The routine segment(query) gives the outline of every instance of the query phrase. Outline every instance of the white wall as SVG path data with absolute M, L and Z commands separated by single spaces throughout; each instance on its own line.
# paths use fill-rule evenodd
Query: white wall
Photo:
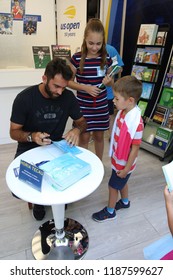
M 44 72 L 44 69 L 35 69 L 25 68 L 27 69 L 21 68 L 23 69 L 8 69 L 4 70 L 0 69 L 0 101 L 1 99 L 0 106 L 0 121 L 1 125 L 0 134 L 0 144 L 5 144 L 13 142 L 10 137 L 9 134 L 10 117 L 11 113 L 12 105 L 14 99 L 18 93 L 28 86 L 36 84 L 42 82 L 41 78 Z
M 19 21 L 13 20 L 13 35 L 0 35 L 0 69 L 7 68 L 12 65 L 15 69 L 15 66 L 34 67 L 34 63 L 32 51 L 32 46 L 49 46 L 56 43 L 55 22 L 55 7 L 54 0 L 34 0 L 30 1 L 26 0 L 25 13 L 32 15 L 41 15 L 42 21 L 37 23 L 37 33 L 30 35 L 23 34 L 23 21 Z M 10 13 L 10 7 L 11 0 L 0 0 L 0 13 L 7 12 L 5 13 Z
M 9 128 L 11 111 L 11 107 L 14 99 L 19 92 L 28 86 L 42 82 L 41 77 L 45 69 L 35 69 L 32 51 L 32 46 L 46 45 L 50 46 L 56 43 L 55 20 L 55 0 L 34 0 L 30 1 L 26 0 L 25 10 L 26 14 L 41 15 L 42 21 L 37 23 L 37 34 L 27 35 L 23 34 L 23 21 L 13 21 L 13 35 L 0 35 L 0 110 L 0 121 L 1 125 L 0 132 L 0 144 L 12 143 L 9 134 Z M 11 0 L 0 0 L 0 13 L 9 13 L 11 6 Z

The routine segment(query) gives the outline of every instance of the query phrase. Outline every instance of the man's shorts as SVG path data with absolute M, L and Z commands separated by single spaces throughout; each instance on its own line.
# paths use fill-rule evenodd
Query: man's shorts
M 118 177 L 116 171 L 112 169 L 112 173 L 110 178 L 109 181 L 109 187 L 110 185 L 113 189 L 122 190 L 126 184 L 131 174 L 132 173 L 128 174 L 125 178 L 122 178 Z

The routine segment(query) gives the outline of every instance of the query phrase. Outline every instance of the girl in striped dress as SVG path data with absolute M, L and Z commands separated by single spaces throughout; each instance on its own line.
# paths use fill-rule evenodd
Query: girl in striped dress
M 109 117 L 106 87 L 98 89 L 102 82 L 107 85 L 108 84 L 110 85 L 112 79 L 108 75 L 112 69 L 112 60 L 106 51 L 105 37 L 105 33 L 103 25 L 99 19 L 90 19 L 85 29 L 83 43 L 81 48 L 81 52 L 76 53 L 72 56 L 70 65 L 76 79 L 76 81 L 69 81 L 68 86 L 73 89 L 77 91 L 77 99 L 84 117 L 86 118 L 87 123 L 87 127 L 86 131 L 80 135 L 80 139 L 79 144 L 81 147 L 88 148 L 88 144 L 90 139 L 90 134 L 92 131 L 92 136 L 94 140 L 95 146 L 95 151 L 97 156 L 102 160 L 103 153 L 104 147 L 104 131 L 109 129 Z

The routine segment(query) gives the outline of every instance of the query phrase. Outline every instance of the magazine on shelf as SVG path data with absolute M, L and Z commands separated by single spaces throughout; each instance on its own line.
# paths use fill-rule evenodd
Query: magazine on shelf
M 168 145 L 172 139 L 173 135 L 173 130 L 170 129 L 162 126 L 159 126 L 157 129 L 157 131 L 154 139 L 153 144 L 154 145 L 163 150 L 166 150 Z
M 143 73 L 142 75 L 142 79 L 143 81 L 154 82 L 156 81 L 156 72 L 157 74 L 156 69 L 148 68 L 149 67 L 145 68 Z
M 143 62 L 142 60 L 143 63 L 156 64 L 160 64 L 161 62 L 162 55 L 163 51 L 161 47 L 155 48 L 157 47 L 146 47 L 145 50 L 143 58 Z
M 171 129 L 173 129 L 173 109 L 171 108 L 170 107 L 169 111 L 165 125 L 167 127 Z
M 154 24 L 141 24 L 140 26 L 137 42 L 137 44 L 146 45 L 153 45 L 155 42 L 158 29 L 158 25 Z
M 173 88 L 173 73 L 167 73 L 166 76 L 164 84 L 165 87 L 169 87 Z
M 156 73 L 157 73 L 156 69 L 149 68 L 146 66 L 138 65 L 134 64 L 136 65 L 133 65 L 131 75 L 136 77 L 138 79 L 143 81 L 154 82 L 155 82 L 157 77 Z
M 156 109 L 153 116 L 153 121 L 161 125 L 165 125 L 169 114 L 169 110 L 170 112 L 169 108 L 163 106 L 159 104 L 157 104 Z
M 64 154 L 42 165 L 41 168 L 44 172 L 44 176 L 46 181 L 54 188 L 59 191 L 62 191 L 83 178 L 84 177 L 90 173 L 91 169 L 91 167 L 89 163 L 85 161 L 70 153 L 64 153 Z
M 172 192 L 173 190 L 173 161 L 171 161 L 171 162 L 163 166 L 162 167 L 162 168 L 165 178 L 169 192 Z
M 68 61 L 70 60 L 71 56 L 71 52 L 70 45 L 51 45 L 52 55 L 52 57 L 53 59 L 59 57 L 67 60 Z
M 47 66 L 48 62 L 50 62 L 51 59 L 50 50 L 49 46 L 33 46 L 32 48 L 34 61 L 35 67 L 36 68 L 45 68 Z
M 142 63 L 145 50 L 144 48 L 137 48 L 135 57 L 134 62 L 138 63 Z
M 160 45 L 164 46 L 165 44 L 166 39 L 167 35 L 167 31 L 158 31 L 156 37 L 155 45 Z
M 144 116 L 146 108 L 147 108 L 148 102 L 146 101 L 140 100 L 138 103 L 138 107 L 140 108 L 141 112 L 141 116 Z
M 150 99 L 152 94 L 153 88 L 153 84 L 151 83 L 142 82 L 142 91 L 141 98 L 148 99 Z
M 147 68 L 146 66 L 137 65 L 133 65 L 131 75 L 136 77 L 138 80 L 142 80 L 143 79 L 143 75 L 145 71 Z
M 159 103 L 161 105 L 165 106 L 169 108 L 172 108 L 173 106 L 173 88 L 164 87 L 162 91 L 161 96 Z

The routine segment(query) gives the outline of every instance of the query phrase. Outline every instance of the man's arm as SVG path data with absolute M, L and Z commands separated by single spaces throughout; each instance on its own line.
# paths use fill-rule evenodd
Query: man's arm
M 14 140 L 18 141 L 19 142 L 28 142 L 28 136 L 31 135 L 31 139 L 33 143 L 34 142 L 39 145 L 47 145 L 51 143 L 51 140 L 48 138 L 50 135 L 44 132 L 28 132 L 23 130 L 23 125 L 17 124 L 13 122 L 11 122 L 10 125 L 10 137 Z
M 82 117 L 76 120 L 74 120 L 74 128 L 73 128 L 63 136 L 69 144 L 74 145 L 78 145 L 79 141 L 79 135 L 84 132 L 85 132 L 85 131 L 87 127 L 87 123 L 84 117 Z

